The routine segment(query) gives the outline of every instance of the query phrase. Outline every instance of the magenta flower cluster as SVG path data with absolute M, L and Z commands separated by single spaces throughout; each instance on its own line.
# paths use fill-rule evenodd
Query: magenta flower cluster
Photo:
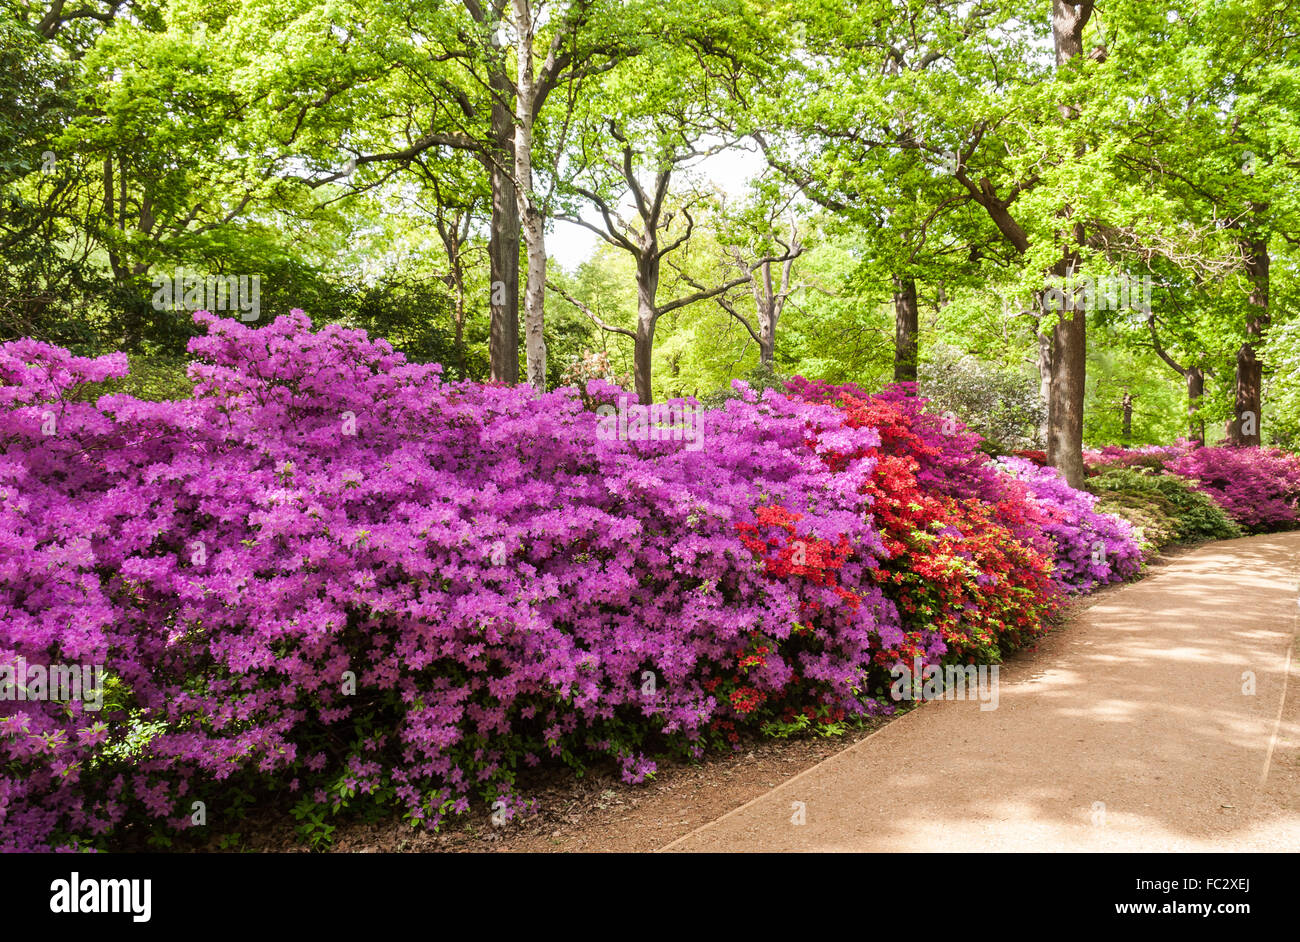
M 1052 542 L 1056 566 L 1055 578 L 1067 591 L 1087 593 L 1100 586 L 1129 578 L 1140 572 L 1142 561 L 1140 543 L 1129 523 L 1116 515 L 1095 511 L 1097 496 L 1073 488 L 1052 467 L 1041 467 L 1028 459 L 1017 457 L 1001 457 L 997 463 L 1003 471 L 1024 486 L 1040 514 L 1039 522 L 1043 535 Z
M 1147 445 L 1128 448 L 1111 445 L 1105 446 L 1098 450 L 1085 450 L 1084 455 L 1085 464 L 1090 468 L 1103 470 L 1109 468 L 1145 468 L 1157 473 L 1164 471 L 1169 464 L 1183 457 L 1199 446 L 1185 439 L 1178 439 L 1174 444 L 1166 446 Z
M 1166 470 L 1193 481 L 1198 490 L 1211 496 L 1245 531 L 1254 533 L 1293 529 L 1300 521 L 1300 457 L 1277 449 L 1222 446 L 1193 449 L 1168 461 Z
M 1275 448 L 1224 445 L 1206 447 L 1181 439 L 1170 446 L 1146 446 L 1138 448 L 1105 447 L 1099 451 L 1085 453 L 1086 464 L 1095 472 L 1115 467 L 1145 469 L 1156 474 L 1170 474 L 1186 479 L 1198 490 L 1215 500 L 1231 518 L 1247 532 L 1256 533 L 1292 529 L 1300 523 L 1300 457 Z
M 635 780 L 654 771 L 629 728 L 699 750 L 708 724 L 737 716 L 733 704 L 710 691 L 760 641 L 769 652 L 745 677 L 755 696 L 776 693 L 797 678 L 829 705 L 858 714 L 872 708 L 856 694 L 873 653 L 901 641 L 898 615 L 873 582 L 873 565 L 885 554 L 862 492 L 874 458 L 831 472 L 823 455 L 862 453 L 880 441 L 873 429 L 847 427 L 839 410 L 772 392 L 747 395 L 703 416 L 705 448 L 688 451 L 679 442 L 603 440 L 578 394 L 444 381 L 437 365 L 416 365 L 362 332 L 331 326 L 314 333 L 306 316 L 298 312 L 259 329 L 200 313 L 208 334 L 191 342 L 194 399 L 157 404 L 115 394 L 90 402 L 85 386 L 126 372 L 121 354 L 88 361 L 31 340 L 0 345 L 0 662 L 103 664 L 109 678 L 102 712 L 75 702 L 0 701 L 0 850 L 74 845 L 104 834 L 127 816 L 147 816 L 186 828 L 193 796 L 233 775 L 274 774 L 319 802 L 386 789 L 413 820 L 434 825 L 476 792 L 500 795 L 513 814 L 512 770 L 550 756 L 604 750 Z M 837 584 L 795 572 L 775 580 L 736 535 L 771 506 L 797 515 L 797 538 L 843 549 Z

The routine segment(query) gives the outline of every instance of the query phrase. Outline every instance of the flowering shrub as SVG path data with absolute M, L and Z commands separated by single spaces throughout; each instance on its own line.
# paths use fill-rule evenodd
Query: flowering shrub
M 692 452 L 675 442 L 603 440 L 595 416 L 570 389 L 536 397 L 526 388 L 444 383 L 437 365 L 415 365 L 359 331 L 328 326 L 315 334 L 298 311 L 260 329 L 199 313 L 208 335 L 192 340 L 194 398 L 153 404 L 122 395 L 73 402 L 78 386 L 124 373 L 121 355 L 89 361 L 29 340 L 0 346 L 0 663 L 102 663 L 109 674 L 103 711 L 90 715 L 77 703 L 0 700 L 0 849 L 92 842 L 129 817 L 148 816 L 185 828 L 193 796 L 235 775 L 272 775 L 302 796 L 301 810 L 341 806 L 360 793 L 401 804 L 410 819 L 434 825 L 478 792 L 514 814 L 513 770 L 551 756 L 611 755 L 632 781 L 654 772 L 642 746 L 658 739 L 697 753 L 711 734 L 778 716 L 796 702 L 835 717 L 878 708 L 858 695 L 875 652 L 903 644 L 904 633 L 873 575 L 885 548 L 870 519 L 867 491 L 879 435 L 836 410 L 776 394 L 745 396 L 703 416 L 706 447 Z
M 1212 497 L 1244 531 L 1255 533 L 1295 528 L 1299 519 L 1296 506 L 1300 500 L 1300 457 L 1277 449 L 1220 446 L 1196 449 L 1168 462 L 1166 470 L 1193 482 L 1196 488 Z
M 1149 555 L 1168 544 L 1211 539 L 1227 539 L 1241 536 L 1241 530 L 1212 498 L 1195 490 L 1185 479 L 1169 474 L 1159 474 L 1139 469 L 1113 468 L 1090 478 L 1087 483 L 1088 490 L 1099 497 L 1097 509 L 1122 516 L 1131 523 Z
M 883 452 L 908 455 L 917 461 L 917 480 L 926 491 L 936 491 L 946 496 L 994 501 L 1007 497 L 1006 483 L 987 456 L 979 450 L 981 437 L 971 431 L 952 413 L 936 414 L 928 409 L 928 400 L 915 396 L 915 383 L 893 383 L 879 393 L 867 394 L 851 383 L 835 386 L 795 377 L 786 385 L 791 394 L 811 401 L 844 404 L 851 400 L 864 405 L 855 406 L 860 410 L 874 404 L 880 408 L 870 414 L 859 412 L 859 421 L 879 421 Z
M 1192 443 L 1185 439 L 1180 439 L 1171 446 L 1150 445 L 1133 448 L 1125 448 L 1118 446 L 1106 446 L 1099 450 L 1085 450 L 1084 455 L 1085 464 L 1090 474 L 1097 474 L 1111 468 L 1136 468 L 1162 472 L 1169 463 L 1182 457 L 1195 447 Z
M 819 401 L 836 401 L 846 411 L 849 426 L 876 428 L 881 444 L 865 452 L 878 458 L 866 491 L 873 499 L 872 510 L 890 557 L 880 565 L 879 576 L 887 594 L 897 603 L 906 634 L 903 643 L 876 653 L 882 666 L 919 657 L 925 662 L 961 659 L 994 661 L 1040 634 L 1059 594 L 1052 580 L 1052 557 L 1033 543 L 1039 533 L 1037 515 L 1023 488 L 1003 478 L 984 455 L 974 450 L 979 440 L 949 416 L 934 416 L 904 387 L 896 386 L 869 397 L 853 387 L 830 387 L 797 378 L 790 383 L 791 393 Z
M 883 584 L 898 606 L 907 634 L 904 644 L 878 653 L 881 665 L 920 656 L 927 661 L 946 653 L 953 658 L 995 662 L 1044 631 L 1046 618 L 1055 607 L 1051 559 L 1020 539 L 999 518 L 999 506 L 922 493 L 916 485 L 914 467 L 904 458 L 886 457 L 868 490 L 876 500 L 876 517 L 891 557 L 881 568 Z
M 1088 592 L 1099 586 L 1129 578 L 1141 571 L 1142 551 L 1129 523 L 1118 517 L 1095 510 L 1097 498 L 1088 492 L 1075 490 L 1052 468 L 1040 467 L 1025 458 L 1003 457 L 997 463 L 1008 475 L 1024 484 L 1042 515 L 1041 528 L 1055 546 L 1056 580 L 1070 592 Z
M 952 414 L 937 415 L 927 410 L 927 400 L 912 396 L 910 384 L 895 384 L 879 394 L 867 395 L 851 385 L 833 386 L 796 377 L 790 384 L 792 393 L 817 401 L 857 401 L 890 406 L 898 416 L 897 423 L 878 413 L 862 419 L 879 427 L 883 450 L 913 458 L 918 464 L 917 479 L 926 493 L 946 495 L 967 504 L 972 501 L 994 505 L 998 521 L 1019 541 L 1029 543 L 1056 560 L 1055 581 L 1069 592 L 1087 592 L 1100 585 L 1128 578 L 1140 569 L 1142 554 L 1130 528 L 1124 520 L 1094 510 L 1095 496 L 1071 488 L 1054 469 L 1041 467 L 1031 460 L 1014 456 L 994 462 L 978 450 L 979 437 L 969 432 Z

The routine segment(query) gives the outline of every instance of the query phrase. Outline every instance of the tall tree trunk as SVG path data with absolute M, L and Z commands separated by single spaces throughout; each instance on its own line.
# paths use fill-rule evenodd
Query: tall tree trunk
M 1257 350 L 1269 322 L 1269 275 L 1270 263 L 1266 238 L 1251 238 L 1243 241 L 1247 273 L 1251 283 L 1246 329 L 1247 339 L 1238 350 L 1236 362 L 1235 408 L 1227 430 L 1229 441 L 1235 445 L 1260 445 L 1262 440 L 1262 362 L 1258 359 Z
M 1190 366 L 1185 373 L 1187 392 L 1187 407 L 1189 439 L 1199 445 L 1203 445 L 1205 440 L 1205 424 L 1201 410 L 1204 391 L 1204 374 L 1200 366 Z
M 1049 427 L 1047 446 L 1048 463 L 1060 471 L 1071 487 L 1082 488 L 1085 477 L 1082 455 L 1083 417 L 1086 388 L 1086 316 L 1074 291 L 1067 289 L 1060 319 L 1052 330 L 1052 366 L 1048 421 Z M 1093 11 L 1093 1 L 1052 0 L 1052 24 L 1057 70 L 1083 55 L 1083 31 Z M 1074 271 L 1077 253 L 1071 248 L 1054 270 L 1059 276 Z M 1064 104 L 1061 108 L 1063 119 L 1072 120 L 1078 115 L 1073 107 Z M 1073 227 L 1074 243 L 1082 244 L 1084 236 L 1082 226 L 1076 223 Z
M 912 277 L 894 276 L 894 300 L 896 324 L 894 363 L 894 382 L 916 383 L 917 377 L 919 318 L 916 284 Z
M 489 82 L 493 95 L 491 118 L 494 152 L 481 156 L 489 175 L 492 202 L 489 239 L 490 317 L 489 342 L 490 376 L 492 380 L 512 384 L 518 383 L 519 314 L 518 309 L 520 228 L 517 194 L 512 172 L 514 160 L 514 120 L 510 105 L 514 92 L 509 76 L 502 71 L 493 69 Z
M 466 307 L 463 261 L 460 246 L 454 243 L 448 247 L 451 275 L 455 292 L 454 323 L 454 349 L 457 365 L 457 375 L 460 380 L 467 380 L 464 347 L 464 326 Z
M 1086 477 L 1082 457 L 1083 410 L 1086 392 L 1086 312 L 1082 309 L 1083 299 L 1068 279 L 1079 259 L 1075 250 L 1068 251 L 1052 270 L 1051 274 L 1064 280 L 1064 288 L 1057 296 L 1060 300 L 1059 310 L 1055 310 L 1056 322 L 1050 333 L 1050 358 L 1051 368 L 1048 392 L 1048 424 L 1046 450 L 1048 464 L 1057 469 L 1071 486 L 1081 488 Z M 1077 224 L 1071 227 L 1076 244 L 1083 242 L 1083 227 Z
M 1051 333 L 1039 332 L 1037 336 L 1038 341 L 1037 364 L 1040 376 L 1039 395 L 1042 408 L 1042 418 L 1039 424 L 1038 435 L 1040 442 L 1046 450 L 1050 427 L 1048 419 L 1051 399 L 1053 343 Z
M 759 337 L 760 366 L 770 369 L 774 368 L 775 334 L 780 311 L 785 299 L 785 293 L 778 295 L 773 282 L 771 262 L 765 262 L 760 266 L 763 276 L 761 289 L 755 279 L 754 290 Z M 788 292 L 790 262 L 785 263 L 782 290 Z
M 638 264 L 637 279 L 638 311 L 634 349 L 634 375 L 635 387 L 639 403 L 648 405 L 653 402 L 652 381 L 652 358 L 655 330 L 657 318 L 656 299 L 659 276 L 659 260 L 652 251 L 643 255 Z
M 751 279 L 756 306 L 760 355 L 760 365 L 770 370 L 775 370 L 775 339 L 778 325 L 786 303 L 792 292 L 792 275 L 795 258 L 802 253 L 802 244 L 796 229 L 792 223 L 788 252 L 791 256 L 782 263 L 779 286 L 774 282 L 772 261 L 763 261 L 759 267 L 762 273 L 761 287 L 757 278 Z
M 774 369 L 775 351 L 775 320 L 774 313 L 771 309 L 772 305 L 770 301 L 765 316 L 760 317 L 760 340 L 759 344 L 760 366 L 770 370 Z
M 518 192 L 519 209 L 522 219 L 522 233 L 527 255 L 527 271 L 524 301 L 524 319 L 527 381 L 540 393 L 546 390 L 546 348 L 544 338 L 544 310 L 546 266 L 544 223 L 533 185 L 532 158 L 535 89 L 533 61 L 533 24 L 529 0 L 513 0 L 516 29 L 518 33 L 515 114 L 514 171 Z
M 527 252 L 528 267 L 526 280 L 524 321 L 527 381 L 540 393 L 547 389 L 547 350 L 544 338 L 544 316 L 545 282 L 547 262 L 543 219 L 534 204 L 525 211 L 523 222 L 523 231 Z
M 1086 358 L 1085 313 L 1080 310 L 1065 310 L 1052 331 L 1052 370 L 1049 396 L 1047 455 L 1049 464 L 1058 469 L 1071 487 L 1082 488 L 1085 478 L 1082 456 L 1083 407 L 1086 389 Z
M 1121 416 L 1122 424 L 1121 435 L 1122 443 L 1127 447 L 1131 441 L 1132 437 L 1133 397 L 1130 391 L 1125 390 L 1121 403 Z

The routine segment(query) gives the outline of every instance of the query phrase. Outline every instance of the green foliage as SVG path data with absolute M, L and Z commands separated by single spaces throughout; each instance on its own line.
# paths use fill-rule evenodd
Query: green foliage
M 1008 454 L 1016 450 L 1040 447 L 1039 427 L 1044 418 L 1042 402 L 1038 395 L 1037 378 L 1030 368 L 1011 369 L 988 363 L 946 344 L 938 343 L 928 348 L 918 370 L 918 392 L 932 401 L 932 410 L 939 412 L 951 412 L 971 429 L 987 440 L 998 453 Z
M 337 825 L 330 823 L 328 819 L 333 816 L 335 811 L 326 806 L 317 804 L 309 797 L 304 795 L 291 809 L 291 815 L 300 822 L 296 829 L 297 837 L 315 851 L 326 850 L 332 843 Z
M 161 401 L 188 398 L 193 394 L 193 385 L 186 374 L 188 359 L 158 356 L 132 355 L 129 359 L 130 374 L 122 379 L 109 380 L 99 384 L 88 384 L 81 392 L 89 400 L 105 394 L 124 393 L 149 401 Z
M 1167 368 L 1163 368 L 1149 352 L 1131 351 L 1118 346 L 1109 348 L 1095 343 L 1089 355 L 1084 430 L 1084 441 L 1088 446 L 1166 444 L 1186 434 L 1185 397 L 1181 379 Z M 1124 433 L 1123 397 L 1126 393 L 1131 397 L 1131 429 L 1127 439 Z
M 1171 544 L 1241 537 L 1242 531 L 1213 499 L 1193 489 L 1184 479 L 1143 469 L 1111 469 L 1088 479 L 1086 488 L 1100 498 L 1097 506 L 1099 510 L 1118 514 L 1142 529 L 1144 551 L 1149 552 Z
M 1266 380 L 1264 410 L 1266 418 L 1265 427 L 1273 443 L 1291 450 L 1300 450 L 1300 321 L 1291 321 L 1271 331 L 1265 357 L 1266 361 L 1272 369 Z M 1289 284 L 1291 292 L 1295 290 L 1295 282 Z
M 360 327 L 372 335 L 383 337 L 414 362 L 440 362 L 448 369 L 458 364 L 451 319 L 453 302 L 446 287 L 431 278 L 407 274 L 387 278 L 372 285 L 359 288 L 352 294 L 344 319 L 348 326 Z M 477 341 L 476 372 L 481 376 L 486 373 L 485 336 L 478 336 Z

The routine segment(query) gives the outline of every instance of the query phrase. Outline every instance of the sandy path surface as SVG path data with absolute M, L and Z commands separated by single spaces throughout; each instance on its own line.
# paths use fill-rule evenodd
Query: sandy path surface
M 1179 557 L 1138 583 L 1114 590 L 1000 671 L 997 710 L 981 710 L 979 700 L 929 702 L 878 732 L 662 849 L 684 851 L 1300 851 L 1300 606 L 1300 532 L 1208 544 Z M 1243 693 L 1246 671 L 1254 676 L 1254 694 Z

